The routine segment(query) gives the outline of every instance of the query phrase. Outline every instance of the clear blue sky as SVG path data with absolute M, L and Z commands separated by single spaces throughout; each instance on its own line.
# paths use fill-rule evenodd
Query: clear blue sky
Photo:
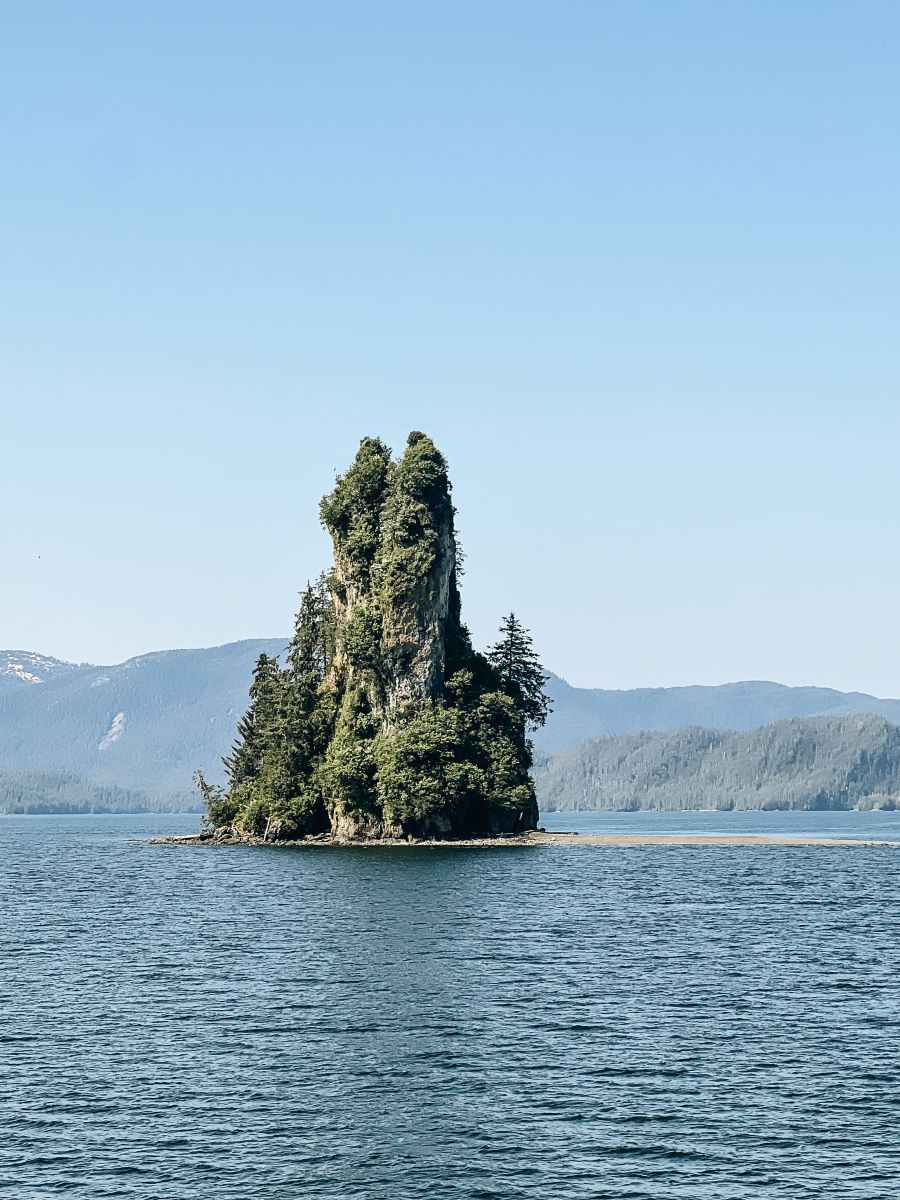
M 409 428 L 427 430 L 449 457 L 467 563 L 463 611 L 480 645 L 512 606 L 530 627 L 547 664 L 578 685 L 631 686 L 768 678 L 900 694 L 898 519 L 900 515 L 900 231 L 900 6 L 894 3 L 491 2 L 417 3 L 41 2 L 0 4 L 0 440 L 1 645 L 94 661 L 288 631 L 299 587 L 330 558 L 316 503 L 368 432 L 400 448 Z

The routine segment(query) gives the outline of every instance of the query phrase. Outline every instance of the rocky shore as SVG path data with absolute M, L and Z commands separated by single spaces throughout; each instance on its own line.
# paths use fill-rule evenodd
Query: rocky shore
M 570 832 L 529 831 L 517 834 L 456 839 L 373 839 L 337 838 L 330 834 L 322 834 L 289 841 L 237 836 L 230 830 L 203 830 L 193 834 L 151 838 L 149 844 L 177 846 L 266 846 L 307 848 L 320 847 L 483 847 L 582 846 L 605 847 L 642 846 L 795 846 L 841 847 L 878 846 L 900 849 L 900 841 L 797 836 L 749 835 L 710 835 L 687 833 L 629 834 L 581 834 Z

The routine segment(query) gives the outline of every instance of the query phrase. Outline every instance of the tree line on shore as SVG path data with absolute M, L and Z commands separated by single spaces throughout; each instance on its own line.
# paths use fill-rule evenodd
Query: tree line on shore
M 21 815 L 107 813 L 135 813 L 185 810 L 189 805 L 195 809 L 200 807 L 196 800 L 152 797 L 142 790 L 123 787 L 114 784 L 93 782 L 74 772 L 21 770 L 0 773 L 0 814 Z
M 561 811 L 593 810 L 778 809 L 809 809 L 892 808 L 900 805 L 900 728 L 880 716 L 790 718 L 745 732 L 696 727 L 664 732 L 648 732 L 593 738 L 536 763 L 536 785 L 541 809 Z

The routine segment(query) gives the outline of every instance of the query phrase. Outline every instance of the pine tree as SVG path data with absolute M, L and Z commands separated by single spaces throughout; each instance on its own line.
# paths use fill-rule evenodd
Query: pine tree
M 529 727 L 535 729 L 544 725 L 551 710 L 550 698 L 544 690 L 548 678 L 533 647 L 531 635 L 516 618 L 514 613 L 510 613 L 500 626 L 501 639 L 488 650 L 487 657 L 500 677 L 503 690 L 514 702 L 523 715 Z
M 297 679 L 304 678 L 318 686 L 324 679 L 334 654 L 334 608 L 326 577 L 323 573 L 314 585 L 309 584 L 301 596 L 300 607 L 296 616 L 294 634 L 288 649 L 287 659 L 290 672 Z
M 294 754 L 294 772 L 297 776 L 297 791 L 301 790 L 316 760 L 324 751 L 330 732 L 327 712 L 321 704 L 320 689 L 334 656 L 334 604 L 324 575 L 302 592 L 300 607 L 295 620 L 295 629 L 287 654 L 287 666 L 284 676 L 283 710 L 285 737 Z
M 263 755 L 272 735 L 277 716 L 280 675 L 277 661 L 262 652 L 255 666 L 250 691 L 250 705 L 238 724 L 236 741 L 233 745 L 231 754 L 223 759 L 231 791 L 258 778 Z

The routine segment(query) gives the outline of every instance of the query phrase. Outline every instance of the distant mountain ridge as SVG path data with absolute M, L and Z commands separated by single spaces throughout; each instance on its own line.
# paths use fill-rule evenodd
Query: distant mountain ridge
M 253 665 L 261 652 L 277 657 L 288 643 L 286 638 L 246 640 L 212 648 L 159 651 L 110 666 L 70 663 L 32 651 L 0 650 L 0 773 L 11 777 L 9 796 L 26 785 L 31 798 L 52 773 L 65 773 L 66 804 L 75 804 L 77 774 L 87 787 L 128 790 L 130 804 L 145 796 L 148 806 L 180 806 L 196 803 L 191 776 L 198 767 L 212 780 L 222 779 L 221 757 L 231 748 L 237 721 L 245 709 Z M 813 687 L 795 688 L 768 682 L 745 682 L 722 685 L 613 691 L 575 688 L 553 675 L 547 685 L 555 706 L 547 726 L 534 737 L 537 750 L 546 756 L 596 736 L 697 726 L 739 730 L 754 729 L 781 718 L 869 713 L 900 723 L 900 701 Z M 94 796 L 91 803 L 106 803 Z
M 535 780 L 541 809 L 563 811 L 584 810 L 803 809 L 895 808 L 900 800 L 900 727 L 878 715 L 788 718 L 752 730 L 732 731 L 690 726 L 676 731 L 642 732 L 591 738 L 536 765 Z
M 845 693 L 833 689 L 811 686 L 794 687 L 766 681 L 746 681 L 726 684 L 616 690 L 574 688 L 555 675 L 547 686 L 554 703 L 554 713 L 546 729 L 535 738 L 536 745 L 545 753 L 553 753 L 597 735 L 676 729 L 692 726 L 746 731 L 781 719 L 812 716 L 845 716 L 870 713 L 900 724 L 900 699 L 884 699 L 857 692 Z
M 49 680 L 79 669 L 77 665 L 54 658 L 25 651 L 0 651 L 0 688 L 44 683 Z
M 82 777 L 91 784 L 135 790 L 146 795 L 152 804 L 194 804 L 192 776 L 197 767 L 209 772 L 211 778 L 222 778 L 221 756 L 229 750 L 237 721 L 244 710 L 253 666 L 260 653 L 281 654 L 287 639 L 255 639 L 207 649 L 154 652 L 113 666 L 75 665 L 45 656 L 15 651 L 0 651 L 0 772 L 61 772 Z

